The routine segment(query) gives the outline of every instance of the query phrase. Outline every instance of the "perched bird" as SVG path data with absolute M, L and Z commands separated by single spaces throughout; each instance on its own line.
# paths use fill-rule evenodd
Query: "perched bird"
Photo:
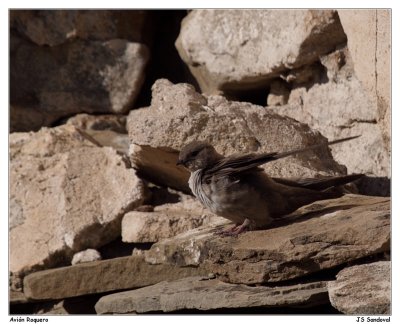
M 353 139 L 360 136 L 354 136 L 333 141 L 326 144 L 320 144 L 281 153 L 272 153 L 233 155 L 225 157 L 217 152 L 209 143 L 196 141 L 187 145 L 181 150 L 177 164 L 185 166 L 191 173 L 189 181 L 189 185 L 193 193 L 203 205 L 214 213 L 230 220 L 236 225 L 231 228 L 218 233 L 224 235 L 237 235 L 244 231 L 264 228 L 276 219 L 288 214 L 305 205 L 315 201 L 340 197 L 344 194 L 334 188 L 360 178 L 364 174 L 358 174 L 317 179 L 306 179 L 296 180 L 273 178 L 269 177 L 259 166 L 268 162 L 328 145 L 332 145 Z

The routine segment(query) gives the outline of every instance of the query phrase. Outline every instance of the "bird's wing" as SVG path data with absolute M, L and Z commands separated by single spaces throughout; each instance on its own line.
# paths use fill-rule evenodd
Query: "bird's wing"
M 276 182 L 287 186 L 304 188 L 316 190 L 323 190 L 334 186 L 338 186 L 343 185 L 347 183 L 352 182 L 364 176 L 364 174 L 351 174 L 353 175 L 338 176 L 319 178 L 290 179 L 280 178 L 271 178 Z
M 291 150 L 286 152 L 278 153 L 277 152 L 257 154 L 233 155 L 220 160 L 215 164 L 211 167 L 205 170 L 205 175 L 209 174 L 222 177 L 224 176 L 231 175 L 247 171 L 269 162 L 292 155 L 315 149 L 316 149 L 350 140 L 360 136 L 353 136 L 325 143 L 318 144 L 299 149 Z

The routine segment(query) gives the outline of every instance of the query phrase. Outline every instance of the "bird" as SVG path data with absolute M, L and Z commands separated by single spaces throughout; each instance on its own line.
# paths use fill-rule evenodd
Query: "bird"
M 319 178 L 307 178 L 294 180 L 282 178 L 275 178 L 268 176 L 260 166 L 266 163 L 311 150 L 348 141 L 361 135 L 344 138 L 325 143 L 283 152 L 236 154 L 225 157 L 217 152 L 213 146 L 207 142 L 199 141 L 194 141 L 184 146 L 179 154 L 177 165 L 181 165 L 190 171 L 189 186 L 193 193 L 204 206 L 216 215 L 221 216 L 233 222 L 234 226 L 226 230 L 222 230 L 215 233 L 225 236 L 236 236 L 244 232 L 266 228 L 275 220 L 287 215 L 301 207 L 316 201 L 341 197 L 344 193 L 336 187 L 356 180 L 364 176 L 364 174 L 357 174 Z

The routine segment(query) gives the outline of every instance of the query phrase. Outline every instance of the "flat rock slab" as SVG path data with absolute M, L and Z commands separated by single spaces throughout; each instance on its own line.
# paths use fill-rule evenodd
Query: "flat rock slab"
M 170 280 L 176 280 L 185 277 L 200 275 L 206 275 L 205 271 L 198 268 L 190 267 L 181 267 L 167 264 L 159 265 L 151 265 L 145 262 L 143 256 L 130 256 L 101 261 L 97 261 L 79 264 L 71 266 L 35 272 L 29 275 L 24 278 L 24 293 L 27 298 L 35 300 L 39 300 L 60 299 L 77 296 L 119 290 L 137 288 L 155 284 L 161 281 Z
M 342 198 L 315 202 L 298 210 L 288 219 L 267 230 L 248 232 L 236 237 L 219 237 L 213 233 L 218 227 L 203 227 L 185 233 L 174 238 L 164 240 L 154 244 L 150 250 L 146 252 L 146 260 L 150 263 L 167 263 L 196 266 L 201 265 L 217 275 L 224 281 L 235 283 L 241 283 L 250 284 L 281 281 L 299 277 L 367 256 L 390 250 L 390 198 L 373 197 L 354 195 L 347 195 Z
M 336 281 L 332 281 L 328 283 L 329 297 L 332 305 L 340 311 L 346 314 L 391 314 L 391 281 L 390 279 L 391 261 L 382 261 L 374 263 L 354 266 L 344 269 L 337 274 Z
M 155 207 L 153 211 L 149 212 L 137 211 L 132 211 L 124 215 L 121 226 L 122 228 L 122 238 L 123 242 L 140 243 L 153 242 L 157 242 L 163 239 L 175 236 L 182 233 L 220 219 L 221 218 L 213 214 L 204 207 L 194 197 L 188 196 L 182 201 L 174 204 L 170 203 Z
M 95 306 L 96 312 L 100 314 L 111 313 L 123 314 L 128 313 L 144 313 L 154 311 L 172 312 L 173 311 L 193 309 L 200 310 L 209 310 L 225 308 L 260 307 L 269 307 L 312 306 L 327 303 L 328 299 L 325 282 L 314 282 L 289 286 L 267 287 L 253 287 L 242 285 L 224 283 L 218 280 L 201 277 L 191 277 L 171 282 L 161 282 L 155 285 L 135 290 L 118 293 L 102 297 Z

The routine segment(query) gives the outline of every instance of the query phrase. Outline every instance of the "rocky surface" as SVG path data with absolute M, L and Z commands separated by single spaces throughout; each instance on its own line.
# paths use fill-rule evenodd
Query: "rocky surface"
M 289 70 L 313 63 L 318 60 L 319 56 L 334 50 L 337 45 L 345 42 L 346 38 L 336 12 L 329 10 L 247 10 L 243 11 L 233 10 L 194 10 L 183 20 L 180 34 L 175 44 L 181 57 L 189 67 L 200 86 L 203 92 L 214 93 L 220 90 L 225 91 L 250 88 L 259 88 L 263 85 L 267 85 L 272 79 Z
M 181 267 L 173 265 L 151 265 L 145 262 L 143 256 L 130 256 L 107 260 L 90 262 L 67 267 L 45 270 L 33 273 L 24 278 L 24 292 L 27 298 L 36 300 L 59 299 L 77 296 L 117 290 L 137 288 L 155 284 L 165 280 L 175 280 L 186 277 L 200 275 L 206 275 L 205 271 L 199 268 L 187 267 Z
M 79 252 L 75 254 L 74 255 L 71 262 L 72 266 L 73 265 L 80 263 L 90 262 L 95 261 L 101 260 L 101 256 L 99 252 L 97 250 L 93 249 L 88 249 Z
M 371 108 L 377 111 L 377 123 L 380 127 L 382 134 L 385 148 L 390 154 L 391 150 L 391 138 L 390 134 L 391 130 L 391 80 L 390 76 L 391 54 L 391 32 L 390 26 L 391 14 L 390 10 L 369 10 L 365 11 L 349 10 L 338 10 L 340 20 L 348 39 L 348 45 L 354 68 L 354 73 L 360 81 L 371 103 Z M 360 30 L 359 26 L 364 26 Z M 390 176 L 390 170 L 387 171 Z
M 9 314 L 87 314 L 104 313 L 301 314 L 387 314 L 391 312 L 390 261 L 391 80 L 390 76 L 391 10 L 259 10 L 9 10 L 10 58 L 9 217 Z M 339 199 L 315 202 L 298 210 L 263 230 L 244 233 L 236 237 L 219 237 L 213 232 L 233 225 L 204 209 L 190 194 L 187 170 L 176 165 L 179 150 L 194 139 L 208 141 L 224 156 L 237 153 L 285 151 L 352 135 L 362 136 L 352 141 L 268 163 L 263 168 L 271 177 L 304 178 L 363 172 L 367 175 L 352 185 L 351 191 L 366 195 L 347 195 Z
M 78 39 L 105 40 L 121 38 L 136 42 L 145 42 L 148 35 L 145 31 L 147 21 L 150 15 L 150 11 L 140 10 L 133 10 L 129 11 L 123 10 L 12 10 L 10 13 L 10 21 L 11 27 L 38 45 L 48 45 L 53 47 L 71 41 Z
M 170 187 L 188 191 L 187 181 L 189 174 L 184 168 L 176 165 L 179 150 L 186 144 L 195 140 L 204 140 L 213 144 L 220 153 L 226 155 L 237 153 L 283 151 L 319 143 L 326 143 L 326 139 L 303 124 L 299 123 L 292 119 L 282 117 L 262 107 L 243 102 L 229 101 L 220 96 L 206 97 L 196 92 L 193 87 L 188 84 L 173 84 L 167 80 L 161 78 L 153 86 L 152 102 L 150 108 L 143 108 L 131 111 L 127 121 L 127 127 L 132 145 L 130 149 L 130 158 L 134 167 L 151 180 Z M 322 149 L 317 152 L 312 152 L 272 162 L 264 166 L 265 170 L 272 176 L 285 177 L 312 177 L 318 174 L 337 174 L 346 171 L 343 167 L 339 165 L 332 159 L 329 149 Z
M 302 208 L 291 216 L 298 221 L 291 220 L 270 229 L 245 233 L 237 237 L 221 238 L 213 233 L 218 227 L 205 227 L 186 232 L 173 238 L 158 242 L 146 253 L 146 259 L 149 263 L 158 264 L 168 263 L 195 266 L 202 265 L 215 274 L 221 279 L 228 282 L 252 284 L 270 282 L 275 282 L 297 278 L 368 256 L 390 250 L 390 200 L 387 198 L 347 195 L 339 199 L 319 201 Z
M 135 171 L 128 168 L 123 158 L 110 148 L 99 148 L 79 135 L 73 126 L 62 126 L 51 129 L 43 129 L 36 133 L 16 133 L 10 135 L 10 272 L 29 272 L 35 269 L 51 267 L 70 261 L 73 253 L 88 248 L 98 247 L 120 236 L 120 225 L 123 214 L 144 202 L 146 189 L 143 183 L 136 175 Z
M 367 315 L 382 314 L 391 314 L 391 262 L 387 261 L 381 261 L 373 263 L 349 267 L 344 269 L 337 274 L 336 281 L 332 281 L 328 283 L 329 298 L 333 306 L 345 314 L 363 314 Z
M 162 282 L 152 286 L 130 291 L 113 294 L 102 297 L 95 306 L 96 312 L 102 314 L 112 313 L 113 314 L 142 313 L 158 311 L 167 312 L 192 309 L 205 310 L 253 307 L 287 307 L 311 306 L 317 304 L 323 304 L 327 302 L 326 282 L 317 282 L 288 286 L 266 287 L 262 286 L 254 287 L 224 283 L 215 279 L 211 280 L 205 277 L 191 277 L 171 282 Z
M 378 123 L 379 115 L 378 111 L 374 106 L 363 86 L 354 74 L 351 59 L 346 49 L 341 49 L 321 58 L 321 62 L 326 68 L 328 81 L 313 84 L 310 88 L 310 83 L 300 84 L 291 90 L 287 105 L 267 107 L 277 113 L 291 117 L 312 127 L 328 138 L 338 138 L 357 135 L 361 135 L 361 137 L 344 145 L 332 146 L 332 153 L 337 161 L 347 166 L 349 173 L 364 173 L 375 176 L 388 176 L 390 167 L 389 161 L 390 157 L 386 148 L 381 129 Z M 365 155 L 371 158 L 365 159 Z
M 164 204 L 160 206 L 156 206 L 152 211 L 132 211 L 125 214 L 122 220 L 121 229 L 123 242 L 143 243 L 148 242 L 157 242 L 163 239 L 175 236 L 179 234 L 206 224 L 210 224 L 214 221 L 219 221 L 220 217 L 216 216 L 206 209 L 193 197 L 190 196 L 181 202 L 170 204 Z
M 10 44 L 10 77 L 11 81 L 10 100 L 13 107 L 10 112 L 11 130 L 16 131 L 36 130 L 43 126 L 47 126 L 60 119 L 80 112 L 95 113 L 125 113 L 133 103 L 139 92 L 144 79 L 144 70 L 149 57 L 148 48 L 143 44 L 130 42 L 122 39 L 115 39 L 104 41 L 91 41 L 77 40 L 71 43 L 66 43 L 52 48 L 36 46 L 17 36 L 11 35 Z M 28 114 L 27 118 L 21 117 Z

